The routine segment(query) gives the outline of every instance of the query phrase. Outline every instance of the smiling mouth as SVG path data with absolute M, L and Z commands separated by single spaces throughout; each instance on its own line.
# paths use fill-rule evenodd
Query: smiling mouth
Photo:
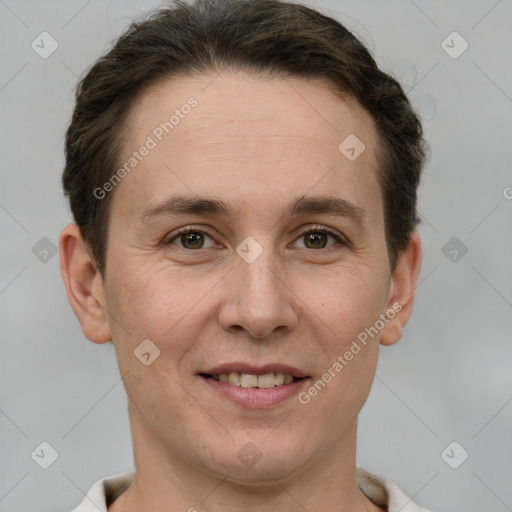
M 230 384 L 236 387 L 265 389 L 283 386 L 299 380 L 304 380 L 305 378 L 294 377 L 293 375 L 278 372 L 276 373 L 255 374 L 235 372 L 229 372 L 231 373 L 211 374 L 200 373 L 200 375 L 205 378 L 209 378 L 221 382 Z

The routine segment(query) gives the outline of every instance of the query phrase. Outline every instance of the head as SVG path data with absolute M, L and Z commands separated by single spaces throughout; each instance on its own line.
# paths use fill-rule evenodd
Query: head
M 68 297 L 87 337 L 98 344 L 113 341 L 130 403 L 132 427 L 142 450 L 158 447 L 160 452 L 212 473 L 227 474 L 236 466 L 238 478 L 266 480 L 270 472 L 281 479 L 325 459 L 347 439 L 354 439 L 356 419 L 370 389 L 379 347 L 397 342 L 410 315 L 420 263 L 420 244 L 415 230 L 417 189 L 425 154 L 421 125 L 398 82 L 379 69 L 366 48 L 340 23 L 306 7 L 276 0 L 199 0 L 190 4 L 178 1 L 130 27 L 113 48 L 92 67 L 78 86 L 74 114 L 67 133 L 63 185 L 76 223 L 62 231 L 61 259 Z M 250 373 L 297 373 L 291 398 L 251 406 L 223 395 L 216 379 L 238 366 Z M 236 455 L 250 442 L 261 454 L 261 462 L 250 468 Z

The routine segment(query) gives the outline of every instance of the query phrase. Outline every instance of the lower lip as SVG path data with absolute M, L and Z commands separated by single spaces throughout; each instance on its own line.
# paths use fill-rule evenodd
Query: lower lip
M 211 378 L 199 376 L 217 392 L 222 395 L 241 405 L 248 407 L 257 408 L 270 407 L 276 405 L 297 394 L 307 383 L 311 379 L 307 378 L 297 380 L 289 384 L 285 384 L 271 388 L 259 389 L 261 388 L 245 388 L 237 386 L 224 382 L 217 381 Z

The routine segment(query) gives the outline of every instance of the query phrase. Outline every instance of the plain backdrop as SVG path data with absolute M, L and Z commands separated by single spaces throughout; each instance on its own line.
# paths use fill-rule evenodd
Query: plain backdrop
M 382 347 L 375 382 L 359 419 L 358 465 L 394 480 L 413 500 L 434 511 L 512 511 L 512 284 L 512 63 L 512 2 L 508 0 L 451 1 L 433 0 L 319 0 L 303 2 L 337 18 L 364 40 L 381 67 L 399 79 L 422 118 L 431 153 L 420 190 L 421 233 L 424 256 L 414 313 L 401 341 L 393 347 Z M 28 1 L 0 0 L 1 67 L 0 72 L 1 137 L 0 212 L 1 239 L 0 294 L 1 336 L 0 373 L 0 512 L 67 512 L 78 504 L 96 479 L 132 469 L 133 461 L 125 395 L 111 344 L 95 345 L 85 338 L 67 300 L 55 251 L 60 230 L 72 220 L 59 183 L 63 165 L 63 137 L 72 112 L 76 79 L 104 52 L 135 16 L 161 3 L 148 1 L 96 0 Z M 31 45 L 47 31 L 59 46 L 48 58 L 42 58 Z M 49 443 L 59 456 L 48 469 L 41 468 L 36 455 Z

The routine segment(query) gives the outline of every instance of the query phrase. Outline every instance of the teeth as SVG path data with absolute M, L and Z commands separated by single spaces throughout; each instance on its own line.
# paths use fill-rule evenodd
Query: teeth
M 291 383 L 295 380 L 292 375 L 281 373 L 269 373 L 261 375 L 258 375 L 234 372 L 216 375 L 212 375 L 212 378 L 221 382 L 228 382 L 232 385 L 247 388 L 257 388 L 264 389 Z
M 276 386 L 284 384 L 285 380 L 285 375 L 282 373 L 276 373 L 275 376 L 275 384 Z M 292 378 L 293 380 L 293 377 Z
M 241 375 L 240 373 L 240 386 L 246 388 L 253 388 L 258 386 L 258 377 L 257 375 L 249 374 L 242 373 Z
M 267 374 L 259 375 L 257 379 L 257 384 L 258 388 L 270 388 L 274 387 L 276 383 L 276 379 L 274 373 L 269 373 L 271 374 Z
M 240 374 L 237 372 L 231 372 L 228 376 L 228 382 L 233 385 L 238 386 L 240 386 Z

